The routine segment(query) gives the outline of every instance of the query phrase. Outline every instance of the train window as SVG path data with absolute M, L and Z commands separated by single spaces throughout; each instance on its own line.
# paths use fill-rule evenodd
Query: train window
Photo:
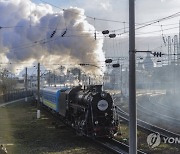
M 68 89 L 62 89 L 59 91 L 64 92 Z

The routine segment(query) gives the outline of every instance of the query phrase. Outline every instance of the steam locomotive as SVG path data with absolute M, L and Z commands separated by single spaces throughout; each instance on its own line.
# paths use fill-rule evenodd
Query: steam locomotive
M 91 85 L 86 87 L 82 88 L 82 86 L 78 86 L 71 88 L 65 88 L 67 87 L 61 88 L 45 88 L 41 89 L 41 94 L 40 99 L 42 104 L 55 112 L 62 117 L 66 123 L 72 126 L 76 131 L 79 134 L 87 136 L 100 137 L 112 137 L 117 133 L 118 129 L 118 119 L 115 117 L 114 112 L 115 109 L 113 105 L 113 101 L 111 96 L 108 92 L 102 91 L 102 85 Z

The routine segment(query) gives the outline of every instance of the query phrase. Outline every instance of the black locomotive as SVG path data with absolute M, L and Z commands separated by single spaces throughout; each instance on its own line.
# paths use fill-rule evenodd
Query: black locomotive
M 41 90 L 41 100 L 44 105 L 50 108 L 59 114 L 64 118 L 66 122 L 76 129 L 77 133 L 88 136 L 101 137 L 112 137 L 117 133 L 118 127 L 118 121 L 116 117 L 114 115 L 114 109 L 113 102 L 112 98 L 110 94 L 104 91 L 102 91 L 102 85 L 92 85 L 85 87 L 82 90 L 82 86 L 79 86 L 71 88 L 61 88 L 55 89 L 49 88 L 45 88 Z

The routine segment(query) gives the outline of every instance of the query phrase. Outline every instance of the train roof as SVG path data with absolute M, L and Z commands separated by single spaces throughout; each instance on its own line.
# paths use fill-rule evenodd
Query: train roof
M 44 87 L 46 88 L 41 88 L 42 91 L 52 92 L 53 93 L 57 93 L 59 91 L 70 89 L 67 87 Z

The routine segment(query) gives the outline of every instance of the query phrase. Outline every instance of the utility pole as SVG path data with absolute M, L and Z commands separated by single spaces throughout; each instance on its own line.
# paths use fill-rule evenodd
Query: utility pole
M 25 69 L 25 89 L 27 93 L 27 66 Z
M 174 64 L 178 56 L 175 55 L 178 55 L 178 35 L 175 35 L 174 38 Z
M 136 69 L 135 50 L 135 0 L 129 0 L 129 154 L 137 154 L 137 121 L 136 104 Z
M 180 19 L 179 22 L 179 38 L 178 49 L 178 53 L 179 55 L 180 53 Z M 177 62 L 179 62 L 179 60 L 180 56 L 178 55 L 177 56 Z M 179 63 L 178 64 L 179 66 Z
M 81 81 L 81 70 L 79 68 L 78 73 L 78 80 L 80 84 Z
M 91 77 L 89 75 L 89 86 L 91 83 Z
M 48 76 L 48 82 L 50 88 L 50 71 L 49 69 Z
M 54 76 L 53 74 L 54 80 L 54 87 L 56 87 L 55 76 L 55 71 L 53 72 Z
M 40 116 L 40 63 L 38 63 L 37 76 L 37 98 L 38 96 L 37 101 L 37 117 L 39 120 Z
M 27 66 L 25 69 L 25 88 L 26 96 L 25 100 L 27 103 L 27 84 L 28 86 L 27 81 Z
M 172 37 L 168 36 L 168 66 L 170 64 L 170 60 L 171 48 L 171 38 Z
M 172 79 L 173 83 L 173 91 L 175 95 L 176 83 L 175 84 L 176 79 L 176 73 L 175 69 L 176 67 L 176 63 L 178 63 L 176 59 L 178 59 L 178 56 L 175 55 L 178 55 L 178 37 L 176 34 L 174 37 L 174 57 L 173 70 L 173 81 Z
M 120 73 L 121 86 L 121 96 L 122 94 L 122 63 L 120 66 L 121 72 L 120 71 L 121 75 Z

